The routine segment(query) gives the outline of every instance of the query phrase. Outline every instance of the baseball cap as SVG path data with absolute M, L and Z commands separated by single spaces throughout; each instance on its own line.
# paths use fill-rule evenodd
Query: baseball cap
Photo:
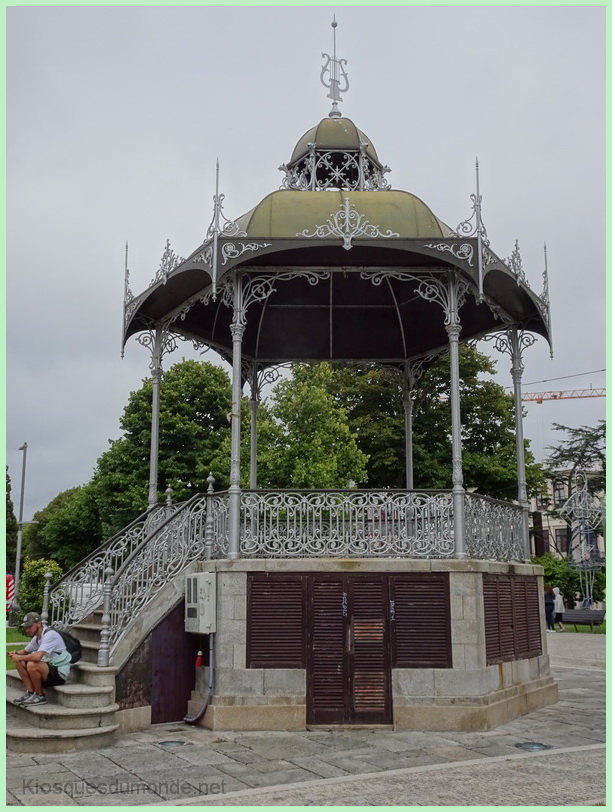
M 38 613 L 30 612 L 25 615 L 21 624 L 22 628 L 26 628 L 36 623 L 41 621 L 41 617 Z

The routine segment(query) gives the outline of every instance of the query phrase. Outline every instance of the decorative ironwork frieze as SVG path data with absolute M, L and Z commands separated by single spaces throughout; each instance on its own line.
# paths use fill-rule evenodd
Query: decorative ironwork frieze
M 168 238 L 166 245 L 160 264 L 160 266 L 151 284 L 151 286 L 161 282 L 165 285 L 169 275 L 184 261 L 184 257 L 180 257 L 171 249 L 169 240 Z
M 434 244 L 430 243 L 425 245 L 423 247 L 442 252 L 448 252 L 453 255 L 456 259 L 466 261 L 470 267 L 473 267 L 473 261 L 474 251 L 473 246 L 467 243 L 464 243 L 457 247 L 456 243 L 438 243 Z
M 229 243 L 224 243 L 221 249 L 223 259 L 221 264 L 224 265 L 231 259 L 236 259 L 246 252 L 253 252 L 263 248 L 270 247 L 271 243 L 261 243 L 252 242 L 239 244 Z
M 524 368 L 523 363 L 523 351 L 536 343 L 536 337 L 532 333 L 525 331 L 521 325 L 516 325 L 502 332 L 491 334 L 483 340 L 493 340 L 495 350 L 503 354 L 509 355 L 512 361 L 512 366 L 513 372 L 522 372 Z
M 205 249 L 191 260 L 191 261 L 197 264 L 203 264 L 210 271 L 212 270 L 213 252 L 213 245 L 208 245 Z
M 177 336 L 169 331 L 167 322 L 162 326 L 159 344 L 157 340 L 157 330 L 152 330 L 146 331 L 137 335 L 136 340 L 140 345 L 149 349 L 151 356 L 150 369 L 154 371 L 160 368 L 163 357 L 165 354 L 173 352 L 177 347 Z
M 526 277 L 523 268 L 522 259 L 520 253 L 518 240 L 516 240 L 514 249 L 510 257 L 506 259 L 505 263 L 511 271 L 515 277 L 517 284 L 526 284 Z
M 362 144 L 360 150 L 315 150 L 315 145 L 311 144 L 312 152 L 290 168 L 285 163 L 278 168 L 286 175 L 280 188 L 303 191 L 320 191 L 330 189 L 339 189 L 347 191 L 385 191 L 391 188 L 384 175 L 391 170 L 387 166 L 379 168 L 368 156 L 365 150 L 368 144 Z
M 225 195 L 217 192 L 213 197 L 213 217 L 206 233 L 206 239 L 211 239 L 216 235 L 220 237 L 238 238 L 247 237 L 246 232 L 239 227 L 237 223 L 229 219 L 225 214 L 223 210 L 223 203 L 225 199 Z M 217 179 L 218 177 L 218 161 L 217 163 Z
M 458 312 L 465 303 L 466 295 L 469 289 L 469 285 L 464 279 L 456 277 L 452 279 L 443 279 L 438 276 L 430 275 L 416 279 L 418 283 L 415 291 L 425 300 L 439 304 L 443 308 L 445 316 L 444 325 L 448 327 L 457 322 L 459 317 Z M 454 292 L 451 291 L 451 285 L 455 286 Z
M 379 226 L 370 224 L 363 214 L 359 213 L 348 198 L 344 198 L 343 204 L 339 210 L 328 218 L 327 222 L 316 226 L 313 234 L 306 230 L 296 233 L 297 237 L 311 238 L 315 237 L 324 238 L 331 236 L 338 237 L 343 240 L 343 247 L 347 250 L 351 249 L 353 239 L 363 236 L 371 239 L 384 238 L 398 238 L 399 234 L 388 230 L 382 233 Z

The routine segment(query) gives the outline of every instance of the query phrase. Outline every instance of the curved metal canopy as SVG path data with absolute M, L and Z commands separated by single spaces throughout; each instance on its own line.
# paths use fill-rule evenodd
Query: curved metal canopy
M 233 286 L 238 275 L 242 278 L 246 323 L 242 343 L 242 357 L 264 366 L 291 361 L 376 361 L 396 364 L 444 349 L 448 343 L 443 314 L 428 284 L 452 274 L 466 282 L 469 290 L 460 309 L 462 342 L 516 324 L 550 340 L 547 293 L 539 297 L 529 289 L 519 264 L 504 263 L 476 233 L 466 238 L 444 224 L 419 198 L 407 192 L 389 190 L 375 150 L 349 119 L 329 118 L 300 139 L 289 164 L 281 167 L 286 173 L 284 188 L 265 197 L 254 209 L 224 226 L 211 226 L 207 238 L 186 260 L 179 260 L 168 248 L 153 284 L 135 298 L 126 287 L 124 339 L 162 323 L 172 331 L 218 350 L 227 359 L 232 355 Z M 479 296 L 479 262 L 481 267 L 482 292 Z

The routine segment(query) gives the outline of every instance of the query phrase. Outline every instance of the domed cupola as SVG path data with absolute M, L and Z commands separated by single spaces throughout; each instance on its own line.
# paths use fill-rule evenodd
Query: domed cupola
M 376 151 L 368 138 L 350 119 L 342 117 L 337 104 L 342 100 L 341 94 L 349 88 L 348 76 L 344 68 L 346 60 L 336 58 L 335 37 L 336 19 L 331 25 L 334 30 L 334 48 L 333 57 L 323 53 L 328 62 L 322 67 L 321 80 L 324 86 L 329 89 L 328 98 L 332 100 L 332 109 L 328 117 L 304 134 L 295 147 L 290 162 L 278 168 L 287 174 L 282 185 L 285 189 L 309 191 L 318 191 L 332 189 L 350 191 L 376 191 L 391 188 L 383 175 L 391 170 L 380 163 Z
M 330 116 L 308 131 L 298 142 L 289 163 L 279 168 L 286 173 L 282 188 L 313 191 L 332 189 L 355 191 L 374 191 L 391 188 L 383 175 L 390 169 L 380 163 L 375 149 L 365 134 L 348 118 Z

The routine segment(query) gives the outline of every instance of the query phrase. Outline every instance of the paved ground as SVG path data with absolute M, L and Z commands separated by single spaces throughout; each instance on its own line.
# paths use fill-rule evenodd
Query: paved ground
M 97 806 L 105 805 L 360 806 L 417 806 L 421 805 L 476 806 L 579 806 L 605 802 L 605 635 L 566 633 L 547 636 L 553 672 L 560 685 L 560 702 L 489 731 L 476 733 L 392 731 L 381 729 L 320 730 L 297 733 L 245 732 L 222 733 L 176 724 L 157 726 L 149 731 L 122 736 L 113 748 L 62 755 L 7 755 L 7 801 L 8 805 Z M 522 742 L 539 742 L 552 748 L 534 754 L 515 747 Z

